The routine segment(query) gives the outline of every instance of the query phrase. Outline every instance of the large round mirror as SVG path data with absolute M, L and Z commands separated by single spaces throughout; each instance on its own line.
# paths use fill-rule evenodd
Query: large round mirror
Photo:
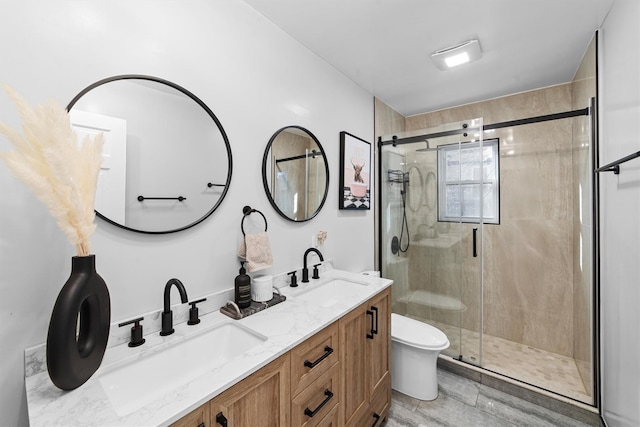
M 196 225 L 213 213 L 222 201 L 229 187 L 232 171 L 232 159 L 230 145 L 224 129 L 212 111 L 195 95 L 174 83 L 154 77 L 137 75 L 124 75 L 109 78 L 96 82 L 79 93 L 68 105 L 72 125 L 82 141 L 83 135 L 103 132 L 105 136 L 103 160 L 99 177 L 95 205 L 96 214 L 101 218 L 120 227 L 137 232 L 156 234 L 176 232 Z
M 306 221 L 316 216 L 322 207 L 327 197 L 329 181 L 329 174 L 327 160 L 323 149 L 316 137 L 310 131 L 298 126 L 288 126 L 277 131 L 270 140 L 265 151 L 262 168 L 264 188 L 272 205 L 280 215 L 292 221 Z

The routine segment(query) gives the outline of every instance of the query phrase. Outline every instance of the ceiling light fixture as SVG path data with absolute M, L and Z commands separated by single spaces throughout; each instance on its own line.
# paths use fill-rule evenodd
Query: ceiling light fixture
M 438 50 L 430 56 L 440 70 L 446 70 L 453 67 L 477 60 L 482 57 L 482 53 L 478 39 L 473 39 L 457 45 Z

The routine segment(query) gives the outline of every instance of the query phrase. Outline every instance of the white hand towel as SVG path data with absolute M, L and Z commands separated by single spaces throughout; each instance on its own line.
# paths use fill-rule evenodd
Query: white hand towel
M 266 231 L 255 234 L 247 234 L 241 242 L 238 251 L 238 256 L 246 261 L 245 265 L 248 272 L 254 272 L 271 267 L 273 260 L 268 236 Z

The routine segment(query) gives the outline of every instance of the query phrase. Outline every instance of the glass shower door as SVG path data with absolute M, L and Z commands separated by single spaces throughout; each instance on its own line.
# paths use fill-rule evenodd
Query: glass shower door
M 394 280 L 392 299 L 394 312 L 428 323 L 442 330 L 448 337 L 451 345 L 444 353 L 457 359 L 480 365 L 482 276 L 481 272 L 483 192 L 483 172 L 481 118 L 418 131 L 383 138 L 381 149 L 381 191 L 382 201 L 380 238 L 381 269 L 384 276 Z

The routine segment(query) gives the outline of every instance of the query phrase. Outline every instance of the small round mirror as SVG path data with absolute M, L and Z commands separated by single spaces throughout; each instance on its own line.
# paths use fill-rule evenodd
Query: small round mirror
M 84 135 L 102 132 L 105 136 L 103 157 L 96 195 L 95 208 L 97 216 L 124 229 L 143 233 L 158 234 L 171 233 L 189 228 L 199 223 L 212 214 L 224 199 L 231 180 L 232 160 L 230 145 L 224 129 L 212 111 L 195 95 L 174 83 L 150 76 L 123 75 L 105 79 L 92 84 L 77 95 L 67 107 L 73 128 L 82 141 Z
M 280 129 L 274 134 L 267 145 L 263 159 L 262 170 L 264 188 L 271 204 L 281 216 L 295 222 L 306 221 L 316 216 L 322 207 L 327 197 L 329 181 L 329 172 L 326 156 L 321 145 L 315 136 L 307 130 L 299 126 L 289 126 Z

